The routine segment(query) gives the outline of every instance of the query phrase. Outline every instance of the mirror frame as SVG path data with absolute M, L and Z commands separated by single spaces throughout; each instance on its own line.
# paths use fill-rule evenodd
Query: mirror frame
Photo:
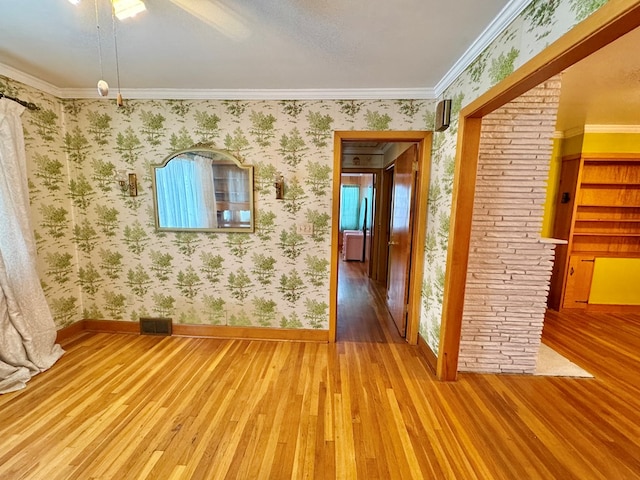
M 237 158 L 227 151 L 214 148 L 210 146 L 201 144 L 197 144 L 192 147 L 180 150 L 172 153 L 165 157 L 161 163 L 151 165 L 151 176 L 153 196 L 154 219 L 156 231 L 161 232 L 192 232 L 253 233 L 255 229 L 254 183 L 254 169 L 253 165 L 245 165 Z M 192 153 L 197 154 L 201 152 L 207 154 L 212 154 L 224 157 L 224 159 L 228 160 L 240 168 L 248 171 L 249 204 L 250 220 L 249 227 L 238 227 L 196 228 L 164 227 L 160 226 L 159 219 L 157 190 L 156 179 L 156 170 L 166 167 L 169 162 L 180 155 L 187 153 Z

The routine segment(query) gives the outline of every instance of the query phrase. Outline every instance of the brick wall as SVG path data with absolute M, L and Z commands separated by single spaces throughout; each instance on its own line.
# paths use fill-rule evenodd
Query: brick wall
M 539 348 L 554 256 L 554 245 L 539 241 L 540 237 L 548 176 L 560 89 L 559 75 L 483 118 L 469 260 L 460 348 L 459 371 L 514 373 L 534 373 Z

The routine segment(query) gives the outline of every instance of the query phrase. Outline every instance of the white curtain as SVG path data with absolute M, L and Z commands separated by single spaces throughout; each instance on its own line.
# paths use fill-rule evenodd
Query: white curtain
M 194 158 L 180 157 L 172 158 L 164 168 L 156 169 L 156 189 L 159 223 L 161 227 L 170 228 L 218 228 L 213 171 L 210 159 L 200 156 Z
M 0 394 L 22 389 L 32 376 L 51 367 L 64 353 L 60 346 L 55 344 L 56 330 L 52 316 L 42 290 L 36 269 L 35 241 L 30 222 L 25 150 L 22 126 L 20 116 L 25 108 L 16 103 L 5 99 L 0 99 L 0 220 L 2 224 L 0 230 Z
M 203 219 L 208 228 L 218 228 L 217 213 L 217 206 L 215 192 L 215 185 L 214 174 L 211 159 L 199 155 L 195 155 L 194 160 L 197 166 L 196 171 L 198 172 L 197 177 L 199 178 L 202 191 L 202 202 L 204 206 Z

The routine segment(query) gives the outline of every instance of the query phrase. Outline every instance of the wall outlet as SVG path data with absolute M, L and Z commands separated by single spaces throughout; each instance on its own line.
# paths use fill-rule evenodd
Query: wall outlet
M 301 224 L 297 224 L 297 233 L 303 235 L 312 235 L 313 233 L 313 224 L 311 223 L 303 223 Z

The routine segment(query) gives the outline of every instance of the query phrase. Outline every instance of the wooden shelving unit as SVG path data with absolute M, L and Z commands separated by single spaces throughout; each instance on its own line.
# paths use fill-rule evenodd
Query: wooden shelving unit
M 564 308 L 587 308 L 595 258 L 602 257 L 640 258 L 640 154 L 584 154 L 563 157 L 560 185 L 556 208 L 556 217 L 554 225 L 554 237 L 567 240 L 567 244 L 557 246 L 548 305 L 557 310 Z

